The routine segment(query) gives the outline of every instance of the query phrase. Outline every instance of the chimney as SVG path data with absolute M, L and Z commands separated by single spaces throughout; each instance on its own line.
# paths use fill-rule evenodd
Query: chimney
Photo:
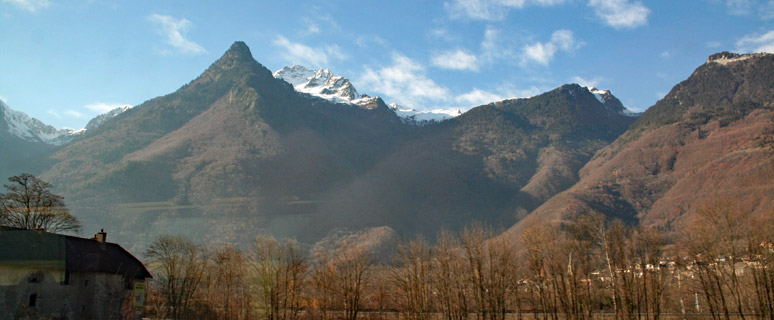
M 101 229 L 101 230 L 99 233 L 95 234 L 94 239 L 99 242 L 101 243 L 105 243 L 106 241 L 106 234 L 104 231 L 104 229 Z

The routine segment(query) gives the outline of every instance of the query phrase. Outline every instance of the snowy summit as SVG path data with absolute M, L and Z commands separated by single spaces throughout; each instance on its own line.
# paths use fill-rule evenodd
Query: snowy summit
M 299 65 L 294 65 L 289 67 L 285 67 L 273 73 L 275 78 L 281 79 L 291 84 L 299 92 L 305 93 L 338 103 L 363 104 L 371 102 L 374 98 L 359 94 L 348 79 L 342 76 L 335 75 L 328 69 L 308 69 Z
M 294 65 L 289 67 L 285 67 L 273 73 L 275 78 L 281 79 L 291 84 L 296 91 L 307 94 L 334 102 L 358 105 L 366 105 L 376 99 L 359 93 L 347 78 L 333 74 L 329 69 L 309 69 L 299 65 Z M 389 106 L 398 116 L 408 123 L 420 125 L 450 119 L 462 114 L 462 110 L 458 108 L 447 109 L 419 110 L 394 104 Z
M 67 128 L 59 129 L 46 124 L 35 118 L 30 117 L 25 113 L 11 109 L 4 101 L 0 100 L 0 120 L 4 120 L 7 125 L 7 129 L 10 134 L 24 140 L 46 143 L 51 145 L 60 146 L 69 142 L 77 136 L 91 129 L 95 129 L 106 121 L 131 108 L 131 106 L 127 106 L 119 107 L 105 113 L 99 115 L 90 121 L 86 127 L 81 129 L 76 130 Z
M 36 141 L 58 146 L 67 143 L 76 135 L 84 130 L 62 129 L 57 129 L 52 126 L 45 124 L 37 119 L 29 117 L 26 113 L 13 110 L 0 100 L 0 112 L 8 126 L 8 132 L 17 137 L 29 141 Z

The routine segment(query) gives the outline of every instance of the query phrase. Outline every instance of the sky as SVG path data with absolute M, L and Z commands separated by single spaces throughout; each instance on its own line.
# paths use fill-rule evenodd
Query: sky
M 81 129 L 92 117 L 121 105 L 139 105 L 148 99 L 171 93 L 198 76 L 224 53 L 234 41 L 245 41 L 257 61 L 272 71 L 295 64 L 313 68 L 326 68 L 351 80 L 359 92 L 418 110 L 460 108 L 464 110 L 501 99 L 533 96 L 570 82 L 610 90 L 630 110 L 645 111 L 716 52 L 774 52 L 774 0 L 504 0 L 278 1 L 0 0 L 0 98 L 12 108 L 59 128 Z

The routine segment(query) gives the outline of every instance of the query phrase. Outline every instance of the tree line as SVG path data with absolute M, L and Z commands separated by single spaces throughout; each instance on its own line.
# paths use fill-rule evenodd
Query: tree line
M 163 236 L 155 240 L 146 252 L 146 260 L 155 277 L 147 293 L 146 316 L 167 319 L 411 319 L 477 320 L 528 319 L 648 319 L 696 317 L 718 319 L 774 319 L 774 231 L 771 214 L 761 218 L 750 216 L 737 208 L 732 201 L 718 201 L 699 208 L 683 233 L 676 235 L 656 229 L 630 225 L 598 214 L 585 215 L 560 224 L 538 224 L 528 227 L 517 241 L 500 236 L 490 228 L 475 224 L 459 232 L 441 231 L 432 244 L 422 238 L 400 243 L 389 262 L 379 262 L 364 245 L 342 241 L 332 248 L 318 248 L 309 254 L 296 242 L 259 235 L 248 251 L 227 247 L 205 249 L 185 237 Z
M 146 260 L 155 277 L 149 288 L 145 313 L 155 318 L 190 319 L 356 319 L 366 311 L 369 318 L 394 319 L 499 320 L 507 317 L 553 319 L 588 319 L 611 316 L 617 319 L 659 319 L 666 315 L 681 317 L 695 316 L 716 319 L 749 318 L 774 320 L 774 214 L 754 217 L 739 209 L 734 201 L 726 199 L 700 206 L 679 234 L 658 229 L 635 226 L 597 214 L 584 215 L 558 224 L 544 223 L 527 226 L 519 239 L 509 239 L 484 226 L 474 225 L 460 232 L 440 231 L 433 244 L 420 238 L 400 244 L 389 262 L 379 262 L 366 244 L 342 240 L 332 247 L 320 247 L 310 253 L 296 242 L 259 235 L 247 251 L 227 246 L 216 248 L 202 246 L 185 237 L 165 235 L 156 239 L 145 252 Z M 53 232 L 77 231 L 81 223 L 67 211 L 62 197 L 51 192 L 51 185 L 29 174 L 10 177 L 4 193 L 0 193 L 0 225 Z

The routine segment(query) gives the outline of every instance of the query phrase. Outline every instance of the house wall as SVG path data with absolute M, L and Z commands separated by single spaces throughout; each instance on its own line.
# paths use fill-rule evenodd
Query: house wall
M 102 273 L 72 273 L 66 274 L 60 271 L 44 271 L 38 282 L 31 282 L 29 275 L 36 273 L 40 275 L 39 271 L 31 269 L 24 270 L 4 268 L 0 268 L 3 280 L 14 279 L 18 281 L 14 284 L 10 284 L 6 281 L 0 282 L 0 320 L 24 318 L 25 317 L 55 319 L 120 319 L 123 305 L 131 298 L 131 286 L 128 287 L 123 275 Z M 31 299 L 35 300 L 33 307 L 29 306 Z M 26 272 L 27 276 L 19 276 Z

